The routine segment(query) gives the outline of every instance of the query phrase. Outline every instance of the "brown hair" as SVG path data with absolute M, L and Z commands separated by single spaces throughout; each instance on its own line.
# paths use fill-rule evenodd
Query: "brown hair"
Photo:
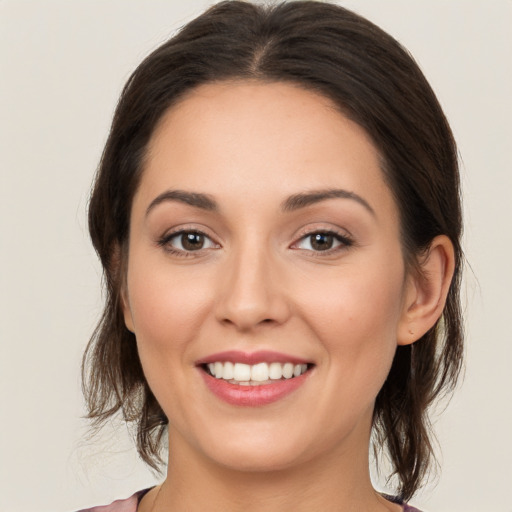
M 377 398 L 374 413 L 374 439 L 379 448 L 387 448 L 398 482 L 397 495 L 408 500 L 421 484 L 432 460 L 431 430 L 427 410 L 434 400 L 455 385 L 462 363 L 462 328 L 459 293 L 462 258 L 460 243 L 462 225 L 457 154 L 453 136 L 438 101 L 416 63 L 397 41 L 369 21 L 339 6 L 322 2 L 287 2 L 269 7 L 231 0 L 215 5 L 150 54 L 131 76 L 122 93 L 96 177 L 89 208 L 89 225 L 92 241 L 104 267 L 107 295 L 103 316 L 90 341 L 83 362 L 84 389 L 90 418 L 99 423 L 121 410 L 125 420 L 136 424 L 138 451 L 143 460 L 156 469 L 161 462 L 159 451 L 167 420 L 144 378 L 134 335 L 126 329 L 120 306 L 120 295 L 132 200 L 140 180 L 146 148 L 155 127 L 164 112 L 194 87 L 209 82 L 236 79 L 289 82 L 320 93 L 334 101 L 342 113 L 364 127 L 382 156 L 382 169 L 400 210 L 404 258 L 411 269 L 436 235 L 446 234 L 455 248 L 455 272 L 441 320 L 413 345 L 398 347 L 389 375 Z

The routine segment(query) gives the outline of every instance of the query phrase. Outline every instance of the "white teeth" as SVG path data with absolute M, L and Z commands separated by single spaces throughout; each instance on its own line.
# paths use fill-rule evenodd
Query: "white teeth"
M 274 380 L 287 379 L 298 377 L 307 371 L 308 365 L 306 364 L 281 363 L 275 362 L 269 364 L 264 362 L 253 365 L 240 363 L 224 362 L 216 362 L 207 364 L 210 374 L 218 379 L 223 379 L 236 384 L 245 385 L 254 385 L 267 384 Z
M 294 365 L 291 363 L 285 363 L 283 367 L 283 377 L 287 379 L 293 377 L 294 369 Z
M 231 362 L 226 362 L 224 363 L 223 372 L 223 379 L 228 380 L 233 379 L 234 377 L 234 364 Z
M 251 367 L 251 380 L 259 382 L 267 381 L 269 378 L 269 367 L 267 363 L 259 363 Z
M 251 380 L 251 366 L 246 364 L 240 363 L 235 363 L 234 366 L 234 370 L 233 379 L 239 381 L 247 381 Z
M 282 365 L 279 363 L 275 362 L 270 364 L 269 369 L 269 375 L 270 379 L 274 380 L 278 380 L 282 378 Z

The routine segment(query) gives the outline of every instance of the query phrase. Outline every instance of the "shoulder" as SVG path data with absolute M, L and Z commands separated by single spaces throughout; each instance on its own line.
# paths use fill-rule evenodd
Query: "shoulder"
M 403 512 L 421 512 L 420 510 L 414 507 L 407 504 L 404 504 L 403 507 Z
M 83 509 L 76 512 L 136 512 L 139 503 L 142 498 L 150 489 L 145 489 L 134 494 L 130 497 L 126 499 L 120 499 L 113 502 L 109 505 L 101 506 L 96 506 L 91 508 Z
M 405 503 L 400 499 L 396 497 L 388 495 L 389 494 L 382 494 L 383 497 L 389 501 L 393 503 L 401 505 L 403 509 L 403 512 L 421 512 L 420 510 L 412 506 Z

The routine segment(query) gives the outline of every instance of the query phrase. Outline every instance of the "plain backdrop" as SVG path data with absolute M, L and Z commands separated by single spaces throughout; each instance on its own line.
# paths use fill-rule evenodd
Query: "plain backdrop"
M 143 57 L 212 2 L 204 0 L 48 0 L 42 1 L 0 0 L 0 507 L 1 512 L 65 512 L 127 496 L 156 480 L 137 458 L 125 429 L 112 424 L 95 440 L 88 440 L 78 372 L 82 353 L 101 310 L 101 270 L 89 242 L 85 223 L 89 189 L 121 87 Z M 359 12 L 389 31 L 413 53 L 434 88 L 453 127 L 461 155 L 465 205 L 465 253 L 470 264 L 466 273 L 467 357 L 465 382 L 437 422 L 443 471 L 435 486 L 430 484 L 412 503 L 428 512 L 459 512 L 512 511 L 509 495 L 512 482 L 512 399 L 512 338 L 510 333 L 512 276 L 512 129 L 512 0 L 347 0 L 340 3 Z

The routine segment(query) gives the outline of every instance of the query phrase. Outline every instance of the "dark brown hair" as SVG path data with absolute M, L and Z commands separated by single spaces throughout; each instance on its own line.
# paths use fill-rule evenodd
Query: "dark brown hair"
M 268 7 L 230 0 L 215 5 L 150 54 L 131 76 L 122 93 L 96 177 L 89 208 L 89 227 L 93 243 L 103 265 L 107 291 L 104 313 L 87 348 L 83 364 L 84 389 L 90 417 L 98 424 L 120 410 L 125 420 L 136 424 L 138 454 L 155 469 L 160 465 L 159 449 L 168 421 L 145 380 L 133 334 L 126 329 L 119 304 L 132 200 L 141 176 L 146 148 L 157 123 L 167 109 L 198 85 L 215 81 L 248 79 L 269 82 L 289 82 L 331 98 L 341 112 L 359 124 L 372 139 L 382 158 L 382 169 L 400 210 L 403 253 L 411 269 L 436 235 L 446 234 L 455 248 L 455 272 L 441 320 L 412 346 L 399 346 L 389 375 L 377 398 L 374 413 L 374 441 L 388 451 L 398 482 L 396 490 L 400 498 L 409 499 L 420 485 L 432 460 L 431 431 L 427 411 L 432 402 L 455 385 L 462 361 L 462 330 L 459 294 L 462 255 L 460 240 L 462 226 L 457 153 L 452 134 L 438 101 L 416 63 L 397 41 L 367 20 L 339 6 L 322 2 L 288 2 Z

